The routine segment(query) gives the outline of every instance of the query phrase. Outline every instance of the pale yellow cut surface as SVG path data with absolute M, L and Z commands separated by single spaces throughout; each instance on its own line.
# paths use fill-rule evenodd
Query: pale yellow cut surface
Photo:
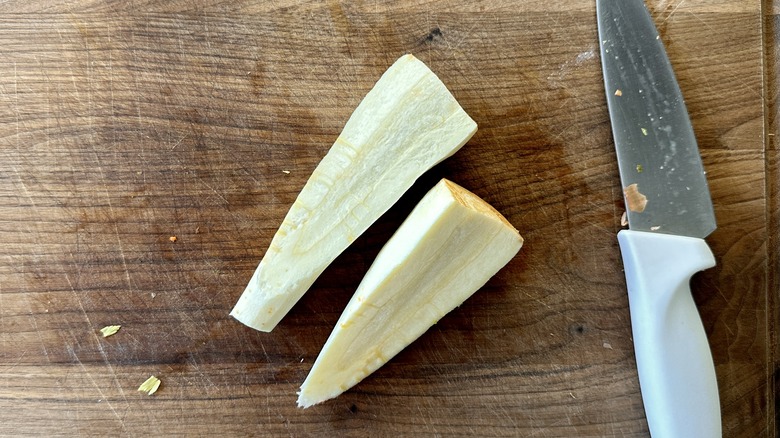
M 405 55 L 395 62 L 383 75 L 355 110 L 332 147 L 316 168 L 289 211 L 243 293 L 230 315 L 249 326 L 262 331 L 271 331 L 308 289 L 327 266 L 377 219 L 395 203 L 420 175 L 461 148 L 476 131 L 477 126 L 434 73 L 422 62 L 411 55 Z
M 422 334 L 443 316 L 458 306 L 482 286 L 515 256 L 522 246 L 523 239 L 515 228 L 491 206 L 475 195 L 443 178 L 420 202 L 380 252 L 350 301 L 314 364 L 299 393 L 298 406 L 307 407 L 337 396 L 357 383 L 381 366 Z

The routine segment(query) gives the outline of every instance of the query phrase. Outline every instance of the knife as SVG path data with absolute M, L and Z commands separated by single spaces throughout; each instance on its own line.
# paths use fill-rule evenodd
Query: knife
M 703 166 L 692 127 L 680 89 L 656 28 L 642 0 L 597 0 L 597 15 L 602 65 L 608 106 L 626 204 L 629 229 L 618 232 L 626 279 L 636 360 L 643 401 L 650 433 L 655 437 L 718 437 L 722 436 L 719 397 L 715 370 L 705 331 L 690 291 L 690 277 L 697 272 L 715 266 L 715 259 L 704 238 L 716 229 L 715 216 Z

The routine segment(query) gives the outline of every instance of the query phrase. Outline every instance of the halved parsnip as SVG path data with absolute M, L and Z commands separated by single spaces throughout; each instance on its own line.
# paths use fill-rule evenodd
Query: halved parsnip
M 424 197 L 380 252 L 353 296 L 315 362 L 299 393 L 298 406 L 307 407 L 337 396 L 359 382 L 382 365 L 421 335 L 444 315 L 458 306 L 482 286 L 517 254 L 524 242 L 519 233 L 504 217 L 482 199 L 444 178 Z
M 423 173 L 458 150 L 476 132 L 477 126 L 434 73 L 422 62 L 411 55 L 405 55 L 395 62 L 383 75 L 355 110 L 332 147 L 316 168 L 289 211 L 243 293 L 231 313 L 239 321 L 260 331 L 271 331 L 308 289 L 327 266 L 377 219 L 392 206 L 415 181 Z

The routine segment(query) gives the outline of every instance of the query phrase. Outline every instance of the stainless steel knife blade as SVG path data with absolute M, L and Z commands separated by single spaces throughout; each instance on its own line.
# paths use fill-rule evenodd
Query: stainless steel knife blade
M 617 153 L 622 185 L 628 189 L 633 183 L 636 191 L 648 198 L 644 211 L 630 205 L 627 210 L 630 229 L 704 238 L 717 228 L 709 190 L 697 144 L 683 97 L 659 35 L 642 1 L 634 0 L 598 0 L 597 4 L 601 57 L 609 111 Z

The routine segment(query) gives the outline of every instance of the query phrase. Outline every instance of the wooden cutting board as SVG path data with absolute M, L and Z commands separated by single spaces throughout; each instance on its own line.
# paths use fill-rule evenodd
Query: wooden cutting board
M 622 265 L 616 237 L 624 209 L 600 70 L 594 2 L 585 0 L 352 2 L 175 0 L 171 2 L 54 0 L 0 3 L 0 435 L 155 436 L 237 435 L 276 436 L 647 436 L 647 428 L 637 379 Z M 778 242 L 778 167 L 774 143 L 776 10 L 758 0 L 648 1 L 678 75 L 707 167 L 719 228 L 708 240 L 719 265 L 693 278 L 693 290 L 711 344 L 719 382 L 725 437 L 776 436 L 775 386 Z M 403 53 L 414 53 L 437 73 L 481 128 L 461 151 L 423 176 L 407 195 L 333 263 L 276 330 L 267 335 L 249 329 L 227 317 L 285 213 L 357 104 L 387 67 Z M 379 249 L 425 192 L 444 176 L 479 194 L 505 215 L 527 239 L 522 252 L 481 290 L 385 366 L 339 398 L 306 410 L 295 408 L 296 392 L 338 317 Z M 163 380 L 158 393 L 148 397 L 135 390 L 151 374 Z M 99 328 L 121 323 L 118 334 L 102 339 Z

